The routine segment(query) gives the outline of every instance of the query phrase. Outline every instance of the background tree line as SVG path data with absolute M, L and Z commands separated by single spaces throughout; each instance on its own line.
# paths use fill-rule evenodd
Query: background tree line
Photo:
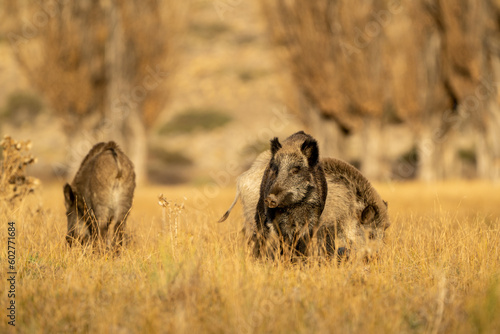
M 268 23 L 269 37 L 294 81 L 286 104 L 301 120 L 304 126 L 319 139 L 325 155 L 346 157 L 346 140 L 356 134 L 362 138 L 360 168 L 370 179 L 407 178 L 413 168 L 422 181 L 461 177 L 457 167 L 457 140 L 465 131 L 472 134 L 477 176 L 491 180 L 500 177 L 500 120 L 498 80 L 500 73 L 500 0 L 433 1 L 365 0 L 261 0 L 261 12 Z M 140 179 L 146 178 L 147 133 L 169 101 L 172 82 L 171 78 L 181 57 L 178 44 L 186 25 L 190 2 L 102 0 L 76 1 L 54 0 L 34 4 L 30 1 L 1 2 L 13 23 L 5 35 L 14 51 L 18 62 L 31 82 L 63 120 L 69 145 L 65 167 L 70 175 L 80 162 L 74 153 L 86 152 L 96 141 L 113 139 L 121 145 L 134 162 Z M 414 143 L 414 155 L 403 161 L 390 161 L 386 149 L 399 140 L 396 136 L 387 136 L 388 130 L 394 124 L 408 124 Z
M 294 103 L 296 111 L 319 137 L 330 155 L 343 157 L 344 138 L 353 133 L 361 133 L 364 140 L 361 168 L 370 178 L 379 179 L 399 175 L 391 175 L 385 157 L 386 150 L 396 138 L 385 139 L 383 135 L 388 125 L 400 122 L 407 123 L 414 133 L 416 156 L 411 163 L 418 167 L 418 178 L 425 180 L 457 178 L 455 138 L 463 131 L 474 131 L 477 176 L 489 179 L 500 177 L 500 119 L 498 82 L 500 74 L 500 1 L 492 0 L 477 1 L 473 0 L 406 1 L 402 0 L 322 0 L 314 1 L 280 0 L 269 1 L 261 0 L 263 11 L 268 19 L 270 32 L 280 54 L 287 62 L 300 96 Z M 395 172 L 404 178 L 407 167 L 403 164 Z

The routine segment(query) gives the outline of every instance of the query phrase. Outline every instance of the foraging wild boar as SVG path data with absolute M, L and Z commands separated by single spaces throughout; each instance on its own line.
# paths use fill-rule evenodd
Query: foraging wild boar
M 383 201 L 369 182 L 356 168 L 341 160 L 329 158 L 322 158 L 320 162 L 326 181 L 327 197 L 319 222 L 308 225 L 309 232 L 315 235 L 319 247 L 318 251 L 323 254 L 330 255 L 335 254 L 336 248 L 339 255 L 353 249 L 364 255 L 368 255 L 376 251 L 382 245 L 386 228 L 390 225 L 387 210 L 387 203 Z M 238 178 L 236 199 L 221 220 L 225 220 L 238 199 L 241 198 L 245 215 L 245 230 L 253 232 L 254 255 L 262 255 L 265 251 L 260 249 L 268 240 L 274 229 L 272 225 L 268 227 L 258 223 L 258 220 L 250 221 L 252 215 L 262 219 L 255 204 L 262 192 L 261 188 L 266 186 L 261 181 L 271 162 L 272 155 L 270 151 L 266 151 L 257 158 L 252 167 Z M 288 138 L 294 137 L 294 145 L 296 150 L 303 144 L 307 137 L 301 132 Z M 274 196 L 279 199 L 284 197 L 275 195 L 264 199 L 264 213 L 266 209 L 266 201 L 273 206 Z M 304 242 L 300 242 L 295 250 L 302 254 L 305 248 Z M 301 216 L 295 216 L 293 209 L 289 212 L 295 220 L 301 218 L 303 227 L 306 220 Z M 278 218 L 287 220 L 287 213 Z M 309 236 L 301 241 L 306 241 Z M 262 203 L 260 208 L 262 213 Z
M 66 239 L 71 247 L 73 240 L 79 240 L 82 244 L 99 239 L 107 244 L 107 231 L 113 225 L 112 245 L 119 245 L 123 244 L 123 236 L 126 219 L 131 208 L 135 186 L 135 176 L 133 164 L 119 148 L 115 142 L 111 141 L 107 143 L 102 142 L 95 145 L 89 152 L 82 162 L 71 185 L 67 184 L 64 187 L 65 204 L 67 212 L 68 228 Z

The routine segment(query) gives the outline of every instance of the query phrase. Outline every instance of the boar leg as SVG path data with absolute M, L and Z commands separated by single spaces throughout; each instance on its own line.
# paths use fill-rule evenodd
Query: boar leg
M 124 229 L 126 220 L 126 216 L 121 219 L 116 221 L 114 228 L 113 246 L 115 249 L 118 245 L 120 248 L 123 244 L 124 238 Z
M 331 231 L 327 230 L 325 236 L 325 242 L 326 254 L 329 256 L 335 254 L 335 248 L 336 250 L 335 243 L 335 235 Z
M 102 244 L 107 245 L 107 233 L 112 219 L 108 219 L 110 220 L 99 222 L 99 239 Z

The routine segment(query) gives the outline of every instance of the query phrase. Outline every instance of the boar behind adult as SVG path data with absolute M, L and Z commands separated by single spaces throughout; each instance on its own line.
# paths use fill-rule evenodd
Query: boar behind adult
M 318 232 L 318 239 L 335 239 L 336 249 L 354 250 L 356 255 L 368 258 L 379 250 L 383 244 L 386 230 L 390 225 L 387 202 L 383 201 L 379 194 L 367 179 L 353 166 L 341 160 L 332 158 L 322 158 L 321 162 L 328 185 L 328 194 L 324 210 L 321 217 L 320 228 Z M 326 253 L 331 253 L 329 249 Z
M 260 188 L 260 194 L 256 210 L 255 220 L 257 227 L 256 253 L 263 254 L 267 251 L 261 248 L 269 241 L 270 236 L 274 235 L 279 241 L 281 253 L 287 253 L 291 255 L 308 255 L 310 243 L 319 225 L 320 217 L 324 209 L 327 193 L 327 182 L 319 158 L 319 151 L 317 143 L 312 137 L 301 131 L 292 135 L 281 143 L 275 137 L 271 142 L 271 158 L 264 172 Z
M 243 209 L 244 226 L 242 231 L 246 239 L 251 243 L 254 236 L 257 232 L 255 221 L 255 217 L 256 209 L 259 198 L 259 191 L 261 182 L 266 168 L 271 158 L 271 152 L 268 150 L 261 153 L 252 164 L 250 168 L 239 176 L 237 179 L 236 185 L 237 189 L 234 201 L 226 212 L 218 222 L 224 222 L 228 217 L 236 203 L 240 198 Z
M 92 148 L 84 159 L 72 183 L 64 185 L 64 192 L 68 223 L 68 230 L 66 238 L 70 246 L 75 239 L 83 243 L 99 240 L 108 243 L 107 236 L 109 228 L 113 225 L 112 245 L 119 245 L 123 243 L 124 231 L 126 219 L 131 208 L 135 186 L 135 176 L 133 164 L 119 148 L 115 142 L 111 141 L 107 143 L 102 142 L 97 144 Z

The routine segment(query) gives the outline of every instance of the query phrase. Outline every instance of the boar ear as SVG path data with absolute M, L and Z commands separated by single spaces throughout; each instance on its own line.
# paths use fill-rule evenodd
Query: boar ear
M 75 195 L 71 187 L 67 182 L 65 186 L 64 185 L 64 190 L 65 202 L 67 207 L 71 207 L 74 204 L 75 200 Z
M 276 137 L 270 141 L 271 145 L 271 152 L 273 156 L 275 155 L 278 150 L 282 148 L 282 145 L 280 143 L 278 138 Z
M 363 211 L 361 215 L 361 224 L 366 224 L 371 222 L 374 218 L 376 213 L 374 208 L 372 205 L 368 205 Z
M 301 148 L 302 153 L 307 157 L 309 166 L 312 167 L 316 165 L 319 161 L 319 150 L 316 139 L 311 138 L 307 138 L 302 145 Z

